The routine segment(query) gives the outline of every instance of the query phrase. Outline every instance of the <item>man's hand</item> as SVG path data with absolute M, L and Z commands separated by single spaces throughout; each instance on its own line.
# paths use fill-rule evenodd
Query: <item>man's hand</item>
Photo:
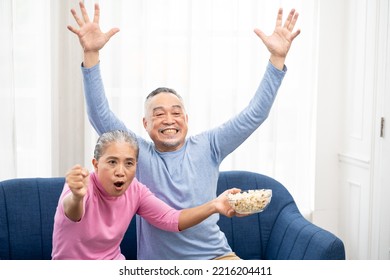
M 112 36 L 119 32 L 119 28 L 113 28 L 106 33 L 102 32 L 99 25 L 100 11 L 99 5 L 96 3 L 94 7 L 94 17 L 92 23 L 90 20 L 84 4 L 81 1 L 79 4 L 81 12 L 82 18 L 79 17 L 74 9 L 70 9 L 72 14 L 80 29 L 78 29 L 70 25 L 66 27 L 72 32 L 78 36 L 81 45 L 84 51 L 84 67 L 90 67 L 94 65 L 98 62 L 99 58 L 99 50 L 103 48 L 105 44 L 109 41 Z
M 263 42 L 271 54 L 270 60 L 273 65 L 279 69 L 283 69 L 285 59 L 293 41 L 300 33 L 299 29 L 294 32 L 293 31 L 299 15 L 294 9 L 291 10 L 283 26 L 282 27 L 283 10 L 281 7 L 278 12 L 275 29 L 272 35 L 268 36 L 264 34 L 261 30 L 256 28 L 254 31 L 257 35 Z
M 222 214 L 230 218 L 231 217 L 236 216 L 240 216 L 240 215 L 236 213 L 229 203 L 228 198 L 228 194 L 231 193 L 233 194 L 236 193 L 240 192 L 241 190 L 237 188 L 232 188 L 230 189 L 225 191 L 221 194 L 215 199 L 216 205 L 216 206 L 218 213 Z

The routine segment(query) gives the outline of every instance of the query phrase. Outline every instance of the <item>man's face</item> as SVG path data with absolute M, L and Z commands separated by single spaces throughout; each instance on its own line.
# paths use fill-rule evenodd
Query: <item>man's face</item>
M 112 196 L 119 196 L 125 193 L 135 176 L 137 162 L 136 157 L 136 151 L 129 143 L 123 142 L 113 142 L 108 144 L 99 160 L 93 159 L 93 163 L 95 171 L 103 187 L 108 194 Z
M 171 93 L 167 93 L 163 92 L 156 95 L 149 99 L 145 105 L 145 116 L 143 120 L 144 127 L 155 144 L 157 150 L 161 152 L 175 151 L 181 148 L 184 144 L 188 129 L 188 117 L 185 111 L 182 101 L 175 95 Z

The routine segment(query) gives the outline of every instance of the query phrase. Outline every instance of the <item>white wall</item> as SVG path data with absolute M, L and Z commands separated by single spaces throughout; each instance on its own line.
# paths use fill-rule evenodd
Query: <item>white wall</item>
M 343 98 L 345 90 L 345 51 L 344 47 L 346 39 L 344 36 L 346 27 L 345 24 L 345 16 L 347 8 L 345 1 L 333 0 L 320 1 L 319 10 L 319 17 L 318 64 L 318 73 L 316 129 L 315 176 L 315 201 L 312 221 L 336 234 L 339 234 L 338 207 L 339 203 L 338 172 L 338 159 L 337 155 L 340 149 L 343 114 Z
M 313 222 L 335 233 L 345 242 L 347 259 L 389 259 L 390 237 L 390 221 L 388 217 L 388 198 L 382 197 L 389 193 L 388 188 L 389 175 L 385 175 L 385 171 L 390 169 L 388 158 L 390 158 L 388 140 L 379 136 L 380 116 L 388 114 L 389 109 L 381 103 L 388 99 L 388 84 L 385 77 L 389 70 L 383 61 L 387 60 L 389 23 L 389 2 L 380 0 L 353 0 L 337 1 L 320 1 L 320 30 L 319 34 L 317 112 L 315 192 L 315 210 L 313 216 Z

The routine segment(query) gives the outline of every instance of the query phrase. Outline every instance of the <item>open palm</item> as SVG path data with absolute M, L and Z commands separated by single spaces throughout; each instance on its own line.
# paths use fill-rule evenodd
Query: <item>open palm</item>
M 300 34 L 300 30 L 293 32 L 294 27 L 299 15 L 294 9 L 291 10 L 283 26 L 282 21 L 283 11 L 281 7 L 278 12 L 275 29 L 273 33 L 269 36 L 265 35 L 261 30 L 257 29 L 254 30 L 257 35 L 258 35 L 272 55 L 279 57 L 286 57 L 289 50 L 291 46 L 293 40 Z
M 79 27 L 79 29 L 72 26 L 68 26 L 69 30 L 78 36 L 81 45 L 85 52 L 94 51 L 99 51 L 108 42 L 111 37 L 120 30 L 117 28 L 113 28 L 106 33 L 102 32 L 99 25 L 100 9 L 98 4 L 95 4 L 94 11 L 94 18 L 92 22 L 90 20 L 86 11 L 84 4 L 80 1 L 80 7 L 82 18 L 79 17 L 74 9 L 70 10 Z

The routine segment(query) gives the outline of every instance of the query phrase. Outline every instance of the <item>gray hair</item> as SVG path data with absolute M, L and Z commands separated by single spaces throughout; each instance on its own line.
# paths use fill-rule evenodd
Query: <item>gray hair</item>
M 102 155 L 105 151 L 106 148 L 108 144 L 110 144 L 114 142 L 123 142 L 127 143 L 132 146 L 135 150 L 136 154 L 136 159 L 138 159 L 139 149 L 138 143 L 137 140 L 134 135 L 133 135 L 126 131 L 120 130 L 113 130 L 115 131 L 111 131 L 104 133 L 99 137 L 95 146 L 94 153 L 94 159 L 99 160 Z
M 148 94 L 147 98 L 146 96 L 146 101 L 151 98 L 160 93 L 170 93 L 175 95 L 176 96 L 183 102 L 183 100 L 182 98 L 174 89 L 165 87 L 160 87 Z
M 169 93 L 175 95 L 181 102 L 184 110 L 185 110 L 184 101 L 183 99 L 174 89 L 165 87 L 159 87 L 147 95 L 144 105 L 145 115 L 147 112 L 148 101 L 153 97 L 161 93 Z

